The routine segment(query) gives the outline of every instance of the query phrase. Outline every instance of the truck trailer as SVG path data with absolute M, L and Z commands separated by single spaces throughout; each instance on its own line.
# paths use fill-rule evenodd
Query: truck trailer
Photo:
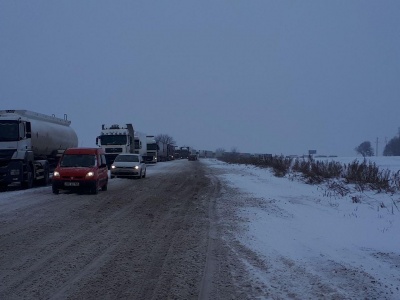
M 134 152 L 135 154 L 139 154 L 143 157 L 146 156 L 147 152 L 147 139 L 146 134 L 141 132 L 135 131 L 134 139 L 135 143 L 135 147 Z
M 174 160 L 175 158 L 175 146 L 172 144 L 165 144 L 161 142 L 159 142 L 158 145 L 158 161 L 167 161 Z
M 31 188 L 34 183 L 45 185 L 49 184 L 49 174 L 57 164 L 59 159 L 64 151 L 68 148 L 78 146 L 78 139 L 76 133 L 70 126 L 70 122 L 65 114 L 63 119 L 26 110 L 0 110 L 0 187 L 4 188 L 11 184 L 18 184 L 25 188 Z

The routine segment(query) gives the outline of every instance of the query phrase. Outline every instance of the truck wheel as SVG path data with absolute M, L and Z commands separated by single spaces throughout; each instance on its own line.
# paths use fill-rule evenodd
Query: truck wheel
M 28 189 L 32 188 L 33 184 L 33 175 L 31 167 L 28 164 L 26 167 L 26 176 L 24 182 L 23 181 L 22 185 L 24 189 Z
M 58 189 L 54 186 L 52 186 L 52 192 L 55 194 L 59 194 L 59 189 Z
M 48 185 L 50 181 L 49 176 L 49 171 L 46 167 L 44 170 L 44 177 L 41 181 L 41 184 L 45 186 L 47 186 Z

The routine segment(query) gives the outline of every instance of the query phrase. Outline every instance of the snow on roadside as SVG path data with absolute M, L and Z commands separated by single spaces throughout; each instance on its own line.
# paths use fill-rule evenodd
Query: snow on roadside
M 243 207 L 239 213 L 246 218 L 247 235 L 237 237 L 243 243 L 262 256 L 270 258 L 275 256 L 275 262 L 282 256 L 298 263 L 311 272 L 327 279 L 330 283 L 340 288 L 341 283 L 336 276 L 329 276 L 330 272 L 338 272 L 338 266 L 344 266 L 363 273 L 368 280 L 365 284 L 377 285 L 377 289 L 383 289 L 387 299 L 400 299 L 400 213 L 392 202 L 399 199 L 400 195 L 377 194 L 373 192 L 356 193 L 342 197 L 327 196 L 326 190 L 323 186 L 309 185 L 293 180 L 274 177 L 269 170 L 251 166 L 227 164 L 216 160 L 202 160 L 210 167 L 224 170 L 220 178 L 231 186 L 239 189 L 243 194 L 260 200 L 258 207 Z M 380 161 L 378 164 L 395 171 L 399 169 L 397 163 Z M 361 203 L 353 203 L 350 198 L 355 195 L 361 198 Z M 342 287 L 342 296 L 349 292 Z M 302 293 L 301 288 L 297 292 Z

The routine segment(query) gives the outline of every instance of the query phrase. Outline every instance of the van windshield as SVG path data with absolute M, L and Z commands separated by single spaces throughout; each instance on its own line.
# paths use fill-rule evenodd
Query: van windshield
M 60 163 L 61 168 L 62 167 L 92 167 L 96 166 L 96 159 L 95 155 L 89 154 L 67 154 L 65 155 L 64 155 Z

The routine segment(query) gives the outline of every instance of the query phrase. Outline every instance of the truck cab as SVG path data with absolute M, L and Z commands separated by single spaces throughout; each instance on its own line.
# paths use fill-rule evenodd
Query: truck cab
M 134 153 L 135 145 L 134 138 L 135 134 L 132 124 L 128 124 L 122 125 L 114 124 L 108 127 L 103 124 L 102 129 L 100 135 L 96 139 L 96 144 L 104 150 L 107 163 L 109 168 L 113 162 L 118 154 L 129 153 Z
M 77 146 L 77 136 L 74 130 L 68 126 L 72 123 L 66 119 L 66 115 L 62 119 L 26 110 L 0 110 L 0 188 L 5 188 L 11 184 L 18 184 L 25 188 L 30 188 L 35 182 L 46 186 L 49 181 L 49 173 L 55 166 L 63 151 L 69 147 Z
M 147 149 L 146 153 L 147 154 L 142 157 L 144 158 L 146 163 L 150 163 L 154 164 L 157 163 L 158 159 L 158 154 L 159 146 L 155 139 L 155 137 L 153 136 L 148 135 L 147 137 L 146 135 L 146 149 Z

